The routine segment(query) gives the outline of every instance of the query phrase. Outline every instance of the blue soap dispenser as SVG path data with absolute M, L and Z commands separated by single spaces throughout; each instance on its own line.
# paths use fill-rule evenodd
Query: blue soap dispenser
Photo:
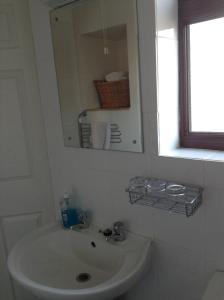
M 70 227 L 77 225 L 80 223 L 80 211 L 76 206 L 76 201 L 71 197 L 70 196 L 69 203 L 68 218 Z

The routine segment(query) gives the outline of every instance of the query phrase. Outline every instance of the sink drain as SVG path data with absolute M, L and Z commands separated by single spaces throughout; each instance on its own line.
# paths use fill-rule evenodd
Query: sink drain
M 91 279 L 91 275 L 88 273 L 81 273 L 76 276 L 76 281 L 84 283 L 90 280 Z

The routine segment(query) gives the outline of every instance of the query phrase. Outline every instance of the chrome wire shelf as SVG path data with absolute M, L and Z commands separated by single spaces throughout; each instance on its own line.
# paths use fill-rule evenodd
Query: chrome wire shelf
M 203 190 L 201 187 L 193 185 L 187 185 L 168 181 L 164 181 L 154 178 L 136 177 L 132 179 L 131 178 L 129 187 L 125 191 L 129 193 L 129 203 L 134 204 L 144 205 L 168 211 L 174 213 L 182 214 L 188 217 L 192 216 L 195 212 L 202 202 L 202 194 Z

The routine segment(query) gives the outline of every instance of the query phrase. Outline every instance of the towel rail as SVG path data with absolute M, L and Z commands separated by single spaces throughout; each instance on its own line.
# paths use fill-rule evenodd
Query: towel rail
M 92 133 L 91 124 L 92 123 L 88 122 L 88 110 L 83 110 L 78 116 L 78 127 L 79 133 L 80 147 L 83 148 L 93 148 L 92 145 L 91 137 Z M 110 144 L 118 144 L 122 143 L 122 134 L 120 130 L 119 125 L 116 123 L 111 123 L 110 126 L 110 133 L 111 131 L 110 140 Z

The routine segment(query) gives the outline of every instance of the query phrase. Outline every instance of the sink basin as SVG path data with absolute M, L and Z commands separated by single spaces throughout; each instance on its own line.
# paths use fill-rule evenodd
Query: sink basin
M 99 228 L 95 226 L 78 231 L 62 229 L 60 225 L 52 225 L 38 230 L 23 239 L 17 243 L 10 253 L 8 260 L 8 268 L 14 280 L 35 295 L 41 299 L 51 300 L 98 300 L 111 299 L 122 294 L 132 287 L 146 271 L 150 264 L 150 256 L 151 240 L 131 233 L 127 235 L 127 239 L 122 242 L 107 242 L 103 236 L 99 233 Z

